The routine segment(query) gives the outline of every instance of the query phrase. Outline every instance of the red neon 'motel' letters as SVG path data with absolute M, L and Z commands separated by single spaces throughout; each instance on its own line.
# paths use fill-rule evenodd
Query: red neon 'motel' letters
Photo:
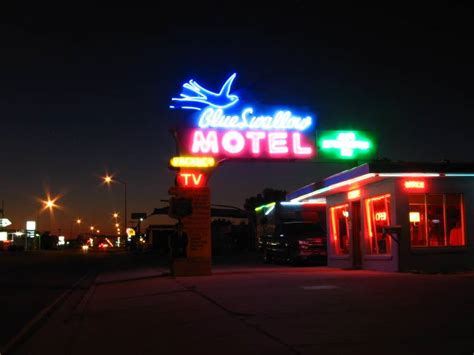
M 198 129 L 191 132 L 189 151 L 195 154 L 202 154 L 239 157 L 251 156 L 249 157 L 300 158 L 310 158 L 314 156 L 314 147 L 305 138 L 301 132 L 289 131 L 241 131 L 233 130 L 229 131 L 211 130 L 202 130 Z

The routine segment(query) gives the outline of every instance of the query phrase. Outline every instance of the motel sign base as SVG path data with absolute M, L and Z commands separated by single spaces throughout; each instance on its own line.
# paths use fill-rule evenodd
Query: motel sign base
M 191 201 L 192 213 L 181 218 L 183 225 L 183 231 L 188 235 L 187 253 L 187 257 L 183 258 L 177 258 L 172 261 L 172 269 L 171 271 L 173 276 L 192 276 L 211 275 L 211 232 L 210 195 L 210 191 L 208 187 L 193 189 L 173 186 L 169 190 L 169 194 L 174 196 L 179 199 L 186 199 Z

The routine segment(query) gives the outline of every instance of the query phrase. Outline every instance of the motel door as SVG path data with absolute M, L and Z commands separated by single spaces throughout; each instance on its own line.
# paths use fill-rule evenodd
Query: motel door
M 352 222 L 351 220 L 352 227 L 352 242 L 353 264 L 353 268 L 359 268 L 362 266 L 361 247 L 361 218 L 360 201 L 352 202 L 351 211 L 352 209 Z

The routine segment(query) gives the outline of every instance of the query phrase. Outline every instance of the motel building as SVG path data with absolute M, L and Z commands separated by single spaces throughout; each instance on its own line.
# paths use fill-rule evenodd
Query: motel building
M 432 272 L 474 269 L 474 174 L 474 164 L 377 162 L 371 162 L 342 172 L 308 185 L 288 194 L 287 199 L 293 202 L 302 202 L 318 198 L 326 198 L 326 212 L 328 236 L 328 266 L 339 268 L 357 268 L 386 271 L 417 271 Z

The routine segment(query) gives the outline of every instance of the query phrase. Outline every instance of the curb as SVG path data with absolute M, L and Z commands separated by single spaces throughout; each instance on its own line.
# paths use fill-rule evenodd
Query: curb
M 51 315 L 56 308 L 63 302 L 72 291 L 78 287 L 80 283 L 86 279 L 90 274 L 88 273 L 83 276 L 77 281 L 68 289 L 61 294 L 58 298 L 50 304 L 45 307 L 32 319 L 0 350 L 0 354 L 4 355 L 7 354 L 25 341 L 27 337 L 31 335 L 49 315 Z

